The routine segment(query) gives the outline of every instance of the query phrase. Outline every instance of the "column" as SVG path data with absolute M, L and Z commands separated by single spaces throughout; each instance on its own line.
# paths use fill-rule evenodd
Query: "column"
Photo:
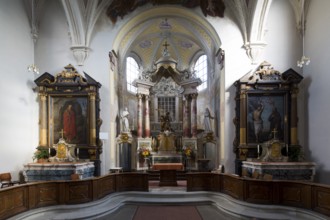
M 191 95 L 189 95 L 188 102 L 187 110 L 188 112 L 188 122 L 187 120 L 188 124 L 188 136 L 191 137 Z
M 175 97 L 175 122 L 179 122 L 179 97 Z
M 150 137 L 150 116 L 149 101 L 149 96 L 147 95 L 145 95 L 145 137 L 148 138 Z
M 185 95 L 184 109 L 183 116 L 183 136 L 186 137 L 190 137 L 191 124 L 190 117 L 190 97 L 189 95 Z
M 191 95 L 192 100 L 191 109 L 191 132 L 193 137 L 196 137 L 197 135 L 197 98 L 198 94 L 196 93 L 192 94 Z
M 40 118 L 39 137 L 40 135 L 39 142 L 39 146 L 47 146 L 47 95 L 45 94 L 39 93 L 40 101 Z
M 138 119 L 137 132 L 138 138 L 142 138 L 143 133 L 142 128 L 143 130 L 143 123 L 142 119 L 143 120 L 142 101 L 142 94 L 137 94 L 138 100 Z
M 96 146 L 96 102 L 95 104 L 96 96 L 95 98 L 96 94 L 95 93 L 91 93 L 89 94 L 90 110 L 90 115 L 89 113 L 90 121 L 90 130 L 89 134 L 90 140 L 90 146 Z
M 297 134 L 297 126 L 298 122 L 297 113 L 297 96 L 299 91 L 296 84 L 294 84 L 293 87 L 294 87 L 291 91 L 291 112 L 290 127 L 291 125 L 290 132 L 290 145 L 298 145 Z
M 154 122 L 158 122 L 159 121 L 159 117 L 158 112 L 159 111 L 158 108 L 158 98 L 156 95 L 154 98 L 154 102 L 153 100 L 154 104 Z
M 246 120 L 244 120 L 246 117 L 247 112 L 246 101 L 246 93 L 245 91 L 241 91 L 240 96 L 240 105 L 241 109 L 240 110 L 240 146 L 246 146 L 246 126 L 247 128 Z

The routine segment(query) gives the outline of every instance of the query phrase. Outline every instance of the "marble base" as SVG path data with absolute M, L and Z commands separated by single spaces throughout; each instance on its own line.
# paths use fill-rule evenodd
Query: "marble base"
M 67 180 L 71 180 L 71 174 L 79 174 L 79 179 L 84 179 L 89 178 L 94 176 L 94 162 L 53 162 L 49 163 L 31 163 L 24 165 L 23 174 L 26 182 L 41 181 Z
M 251 177 L 255 172 L 260 176 L 267 174 L 272 175 L 272 180 L 293 180 L 312 181 L 314 180 L 316 164 L 312 162 L 256 162 L 242 161 L 242 177 Z
M 154 154 L 151 156 L 152 160 L 152 164 L 159 163 L 182 163 L 183 159 L 181 154 L 178 154 L 174 152 L 159 152 L 156 154 Z

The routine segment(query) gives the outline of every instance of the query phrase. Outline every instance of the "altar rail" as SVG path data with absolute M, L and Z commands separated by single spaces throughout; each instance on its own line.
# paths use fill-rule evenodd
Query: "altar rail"
M 54 181 L 42 182 L 28 183 L 6 188 L 0 189 L 0 219 L 5 219 L 7 218 L 28 210 L 48 206 L 58 205 L 79 204 L 94 201 L 102 198 L 105 196 L 115 192 L 130 191 L 148 191 L 148 174 L 142 173 L 121 173 L 119 174 L 111 174 L 104 176 L 85 180 L 67 181 Z
M 85 180 L 41 182 L 30 183 L 4 188 L 0 190 L 0 219 L 5 219 L 9 217 L 31 209 L 55 205 L 77 204 L 95 201 L 115 192 L 130 191 L 148 191 L 148 173 L 117 173 Z M 330 216 L 330 186 L 307 182 L 289 181 L 275 180 L 271 181 L 263 180 L 257 180 L 219 173 L 187 173 L 187 191 L 207 191 L 220 192 L 249 203 L 290 206 L 306 209 Z
M 247 178 L 242 178 L 236 175 L 211 173 L 186 173 L 187 185 L 187 191 L 207 191 L 220 192 L 231 196 L 236 199 L 251 203 L 258 204 L 290 206 L 311 210 L 325 215 L 330 216 L 330 186 L 315 183 L 298 181 L 268 180 L 259 180 Z

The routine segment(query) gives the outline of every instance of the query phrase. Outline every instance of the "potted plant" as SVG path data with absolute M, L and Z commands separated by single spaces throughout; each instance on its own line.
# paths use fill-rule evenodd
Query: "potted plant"
M 32 160 L 37 160 L 37 162 L 43 162 L 47 161 L 47 160 L 49 157 L 49 152 L 48 148 L 42 147 L 38 146 L 40 147 L 37 147 L 32 158 L 34 159 Z

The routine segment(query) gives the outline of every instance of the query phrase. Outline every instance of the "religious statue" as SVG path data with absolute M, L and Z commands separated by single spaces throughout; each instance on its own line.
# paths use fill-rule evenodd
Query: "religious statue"
M 214 119 L 214 117 L 212 117 L 208 108 L 205 108 L 204 117 L 204 128 L 205 132 L 209 133 L 212 132 L 211 123 L 210 119 Z
M 122 113 L 121 115 L 122 123 L 122 127 L 121 131 L 124 132 L 130 132 L 128 117 L 129 113 L 127 107 L 126 107 Z
M 167 112 L 165 116 L 163 116 L 165 115 L 161 116 L 161 130 L 162 132 L 167 131 L 172 131 L 171 124 L 170 125 L 171 119 L 170 112 Z

